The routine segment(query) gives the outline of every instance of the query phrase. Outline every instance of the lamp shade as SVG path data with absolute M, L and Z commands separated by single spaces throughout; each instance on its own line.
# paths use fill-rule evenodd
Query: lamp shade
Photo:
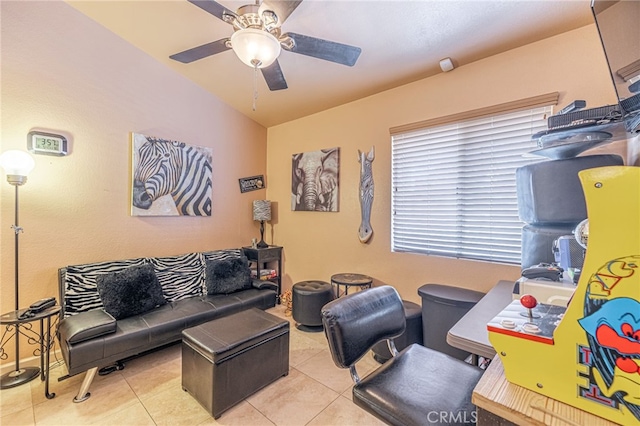
M 0 165 L 4 170 L 7 176 L 11 175 L 16 176 L 21 176 L 26 177 L 33 169 L 35 165 L 33 157 L 25 151 L 15 150 L 9 150 L 0 155 Z
M 253 219 L 256 221 L 271 221 L 271 200 L 253 200 Z
M 281 48 L 280 44 L 276 37 L 266 31 L 253 28 L 246 28 L 234 32 L 231 37 L 231 44 L 233 50 L 241 61 L 250 67 L 265 68 L 272 64 L 280 54 Z

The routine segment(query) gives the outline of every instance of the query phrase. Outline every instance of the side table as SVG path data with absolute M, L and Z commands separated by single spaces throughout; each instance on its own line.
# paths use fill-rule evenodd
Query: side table
M 373 280 L 372 278 L 366 275 L 355 273 L 339 273 L 331 276 L 331 284 L 336 286 L 336 298 L 338 298 L 342 295 L 347 295 L 350 287 L 359 287 L 360 289 L 364 289 L 371 288 Z M 340 290 L 340 286 L 344 286 L 344 292 L 345 293 L 341 294 Z
M 271 246 L 264 248 L 242 247 L 243 252 L 249 261 L 255 262 L 255 266 L 256 278 L 261 279 L 261 271 L 263 268 L 267 268 L 269 263 L 275 262 L 277 268 L 275 277 L 269 277 L 268 281 L 274 282 L 277 286 L 277 303 L 281 304 L 280 297 L 282 282 L 282 247 L 278 246 Z
M 6 326 L 0 341 L 0 358 L 5 359 L 7 356 L 4 350 L 5 344 L 9 342 L 12 337 L 18 338 L 16 331 L 28 338 L 29 343 L 33 344 L 37 342 L 40 347 L 34 351 L 34 355 L 40 354 L 40 367 L 39 372 L 41 381 L 45 381 L 45 395 L 47 399 L 51 399 L 55 397 L 55 393 L 49 393 L 49 377 L 50 349 L 52 345 L 51 330 L 52 327 L 51 318 L 59 314 L 61 310 L 61 306 L 53 306 L 40 312 L 29 318 L 21 319 L 19 317 L 26 309 L 8 312 L 0 316 L 0 324 Z M 25 382 L 12 383 L 12 379 L 20 373 L 20 369 L 2 376 L 2 389 L 15 386 Z M 39 321 L 40 325 L 40 331 L 39 333 L 32 329 L 32 322 Z M 46 330 L 44 325 L 46 319 Z M 37 376 L 37 370 L 34 376 Z M 18 353 L 15 358 L 19 357 Z

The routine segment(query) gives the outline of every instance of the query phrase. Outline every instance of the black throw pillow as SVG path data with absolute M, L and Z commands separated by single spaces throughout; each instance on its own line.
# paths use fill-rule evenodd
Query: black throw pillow
M 98 291 L 105 310 L 117 320 L 140 314 L 166 303 L 162 293 L 162 289 L 151 264 L 131 267 L 119 272 L 110 273 L 97 277 L 96 282 Z
M 207 294 L 211 295 L 216 294 L 227 294 L 242 290 L 251 288 L 251 280 L 247 257 L 243 256 L 221 260 L 207 260 L 206 263 L 205 282 L 207 290 Z

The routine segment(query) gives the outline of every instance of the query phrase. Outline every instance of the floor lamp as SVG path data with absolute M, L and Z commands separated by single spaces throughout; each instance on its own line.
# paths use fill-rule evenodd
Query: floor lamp
M 257 248 L 266 248 L 270 246 L 264 241 L 264 222 L 271 220 L 271 200 L 253 200 L 253 217 L 254 221 L 260 221 L 260 227 L 261 239 L 259 243 L 257 243 Z
M 18 315 L 19 305 L 19 235 L 23 230 L 19 225 L 18 216 L 18 187 L 26 183 L 28 174 L 33 168 L 35 164 L 33 158 L 27 152 L 16 150 L 10 150 L 3 153 L 0 157 L 0 165 L 5 171 L 8 183 L 15 187 L 15 219 L 13 228 L 15 235 L 15 314 Z M 1 389 L 9 388 L 29 382 L 38 376 L 40 372 L 40 368 L 32 367 L 20 368 L 19 333 L 19 324 L 15 324 L 15 333 L 14 337 L 15 341 L 15 370 L 1 376 Z

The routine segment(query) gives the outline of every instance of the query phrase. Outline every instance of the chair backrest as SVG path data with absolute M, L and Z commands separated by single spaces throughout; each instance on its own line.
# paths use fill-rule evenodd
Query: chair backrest
M 322 319 L 325 332 L 334 363 L 341 368 L 349 368 L 359 360 L 378 342 L 385 339 L 392 339 L 399 336 L 404 332 L 406 325 L 403 303 L 396 290 L 390 286 L 382 286 L 360 291 L 340 298 L 326 304 L 322 309 Z

